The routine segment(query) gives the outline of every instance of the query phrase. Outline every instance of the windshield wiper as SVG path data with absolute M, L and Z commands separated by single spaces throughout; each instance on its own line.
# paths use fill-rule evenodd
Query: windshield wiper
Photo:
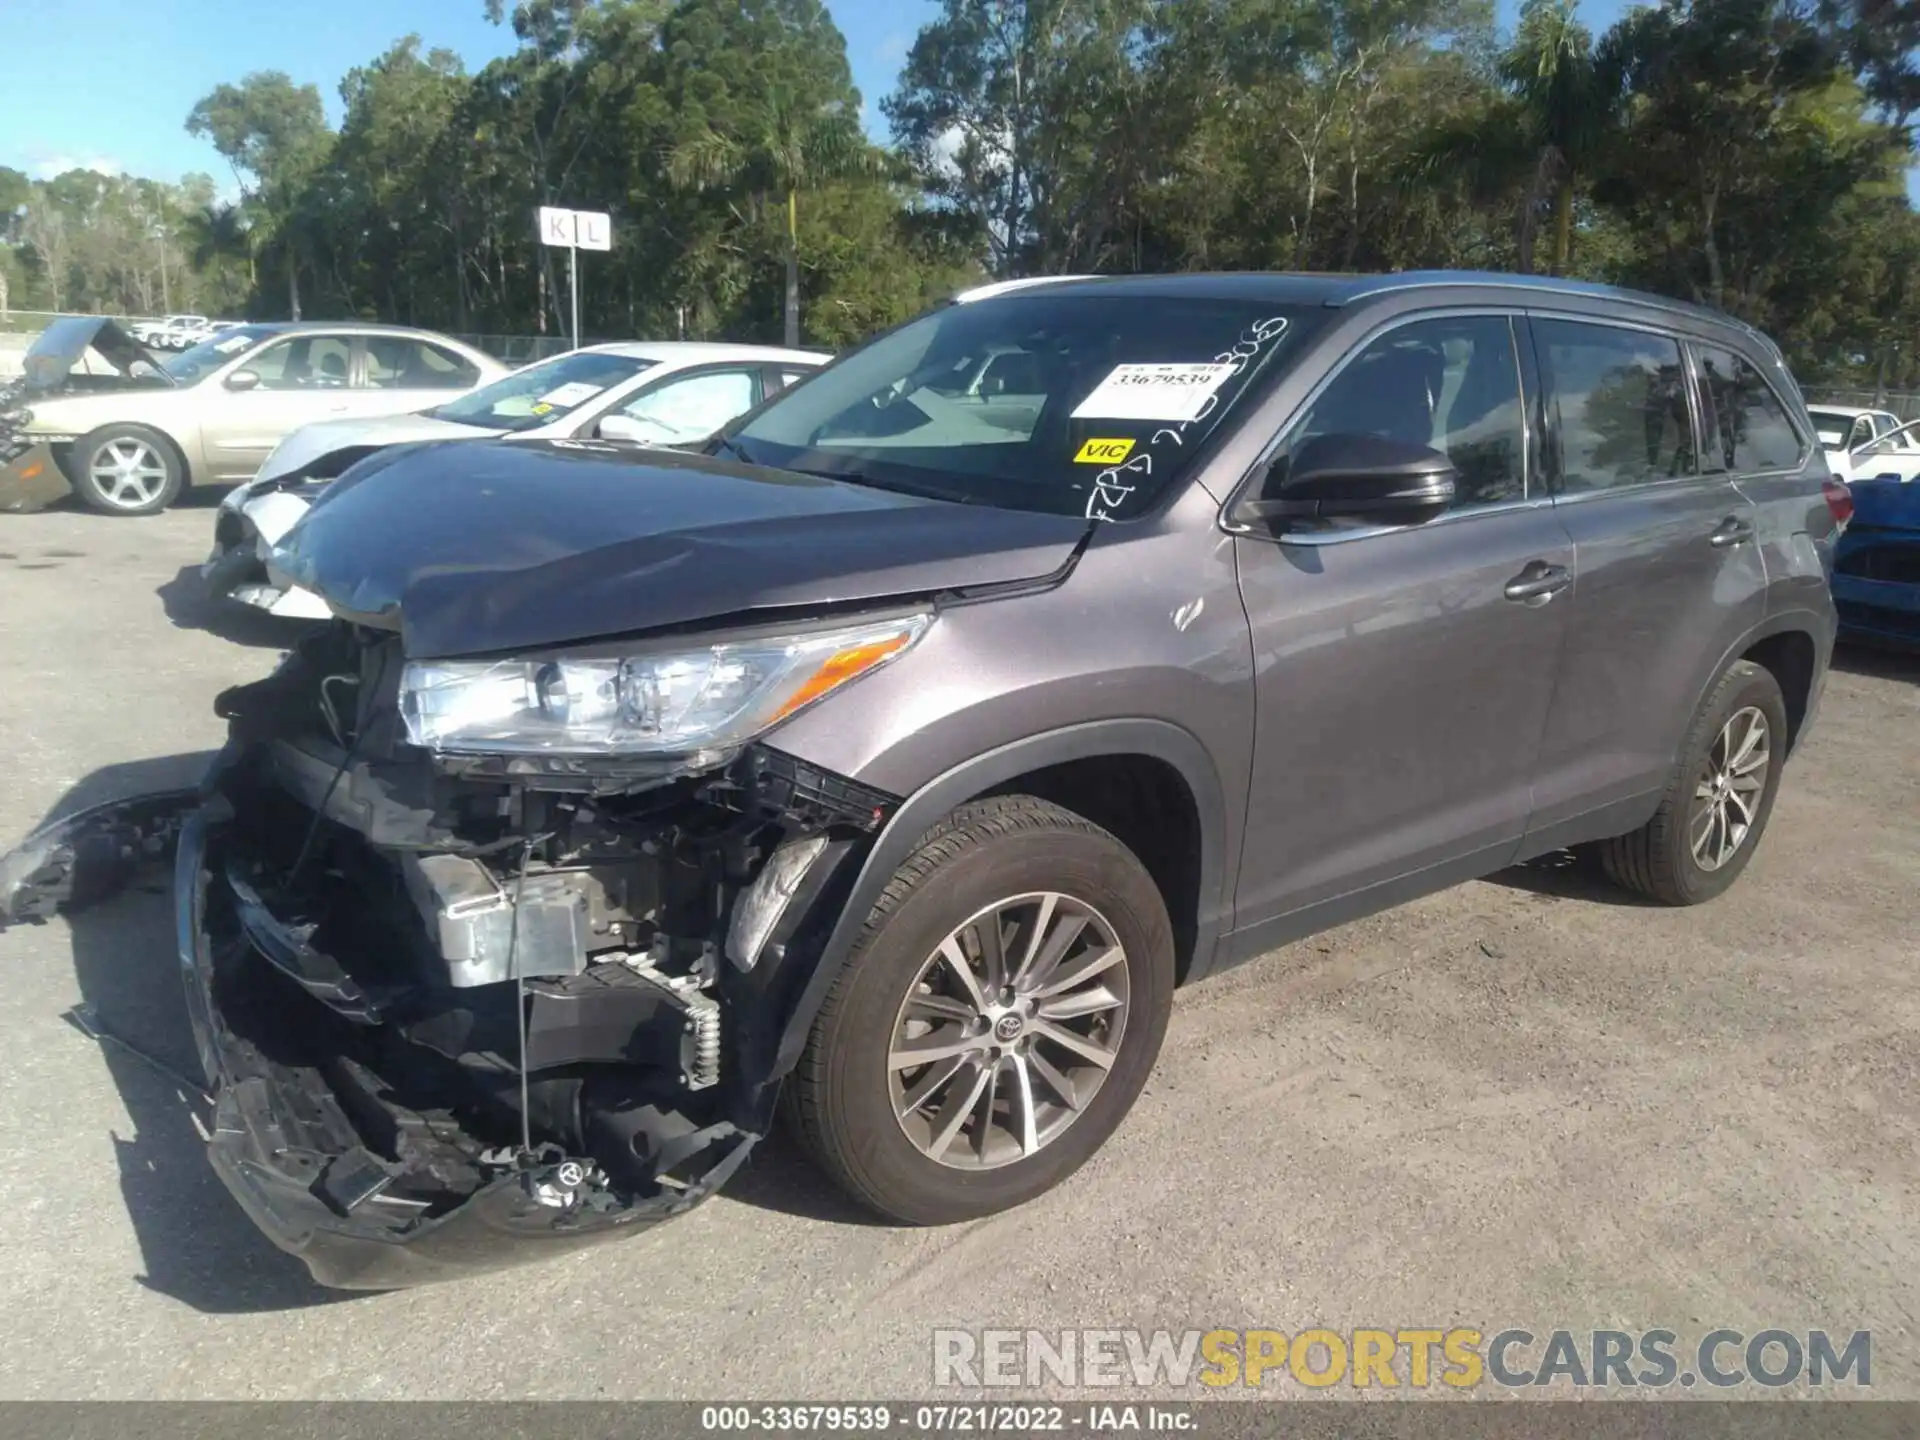
M 751 458 L 738 442 L 729 436 L 721 435 L 713 440 L 711 453 L 715 456 L 730 456 L 745 464 L 755 465 L 759 463 Z

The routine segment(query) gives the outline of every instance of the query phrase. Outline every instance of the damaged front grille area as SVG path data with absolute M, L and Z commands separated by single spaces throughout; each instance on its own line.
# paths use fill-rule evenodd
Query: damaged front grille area
M 510 776 L 435 757 L 406 745 L 393 698 L 398 639 L 340 623 L 306 641 L 271 678 L 220 697 L 233 731 L 198 853 L 197 927 L 222 1079 L 217 1140 L 244 1136 L 247 1159 L 222 1167 L 239 1194 L 235 1167 L 319 1202 L 336 1225 L 402 1243 L 481 1204 L 488 1229 L 573 1233 L 691 1204 L 737 1164 L 757 1130 L 742 1098 L 765 1087 L 742 1037 L 763 1037 L 779 992 L 722 959 L 735 908 L 782 846 L 805 840 L 807 857 L 882 823 L 892 799 L 765 750 L 749 750 L 704 774 L 560 768 Z M 338 1269 L 330 1283 L 373 1283 Z

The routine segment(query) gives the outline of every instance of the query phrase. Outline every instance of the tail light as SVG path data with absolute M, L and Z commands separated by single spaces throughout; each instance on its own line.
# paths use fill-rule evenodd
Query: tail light
M 1822 482 L 1822 496 L 1837 526 L 1843 526 L 1849 522 L 1854 513 L 1854 503 L 1849 487 L 1839 479 L 1830 477 Z

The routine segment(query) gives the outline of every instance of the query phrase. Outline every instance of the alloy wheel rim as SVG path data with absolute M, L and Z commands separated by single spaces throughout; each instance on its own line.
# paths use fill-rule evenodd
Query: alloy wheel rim
M 1765 714 L 1757 708 L 1749 706 L 1737 711 L 1722 728 L 1708 754 L 1703 773 L 1697 782 L 1689 822 L 1689 839 L 1694 861 L 1706 873 L 1718 871 L 1736 856 L 1752 834 L 1770 768 L 1770 734 Z
M 150 503 L 161 494 L 166 480 L 166 465 L 152 446 L 140 439 L 122 438 L 109 441 L 95 452 L 89 470 L 98 490 L 113 505 L 132 508 Z
M 983 908 L 955 927 L 925 960 L 897 1011 L 886 1063 L 890 1106 L 903 1132 L 922 1154 L 945 1167 L 966 1170 L 996 1169 L 1031 1157 L 1059 1138 L 1085 1111 L 1117 1061 L 1130 1007 L 1130 962 L 1110 922 L 1086 902 L 1052 891 L 1016 895 Z

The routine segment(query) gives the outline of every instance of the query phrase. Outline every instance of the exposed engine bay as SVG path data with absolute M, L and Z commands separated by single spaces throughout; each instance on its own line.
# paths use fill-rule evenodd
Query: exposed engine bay
M 575 1241 L 681 1211 L 721 1184 L 769 1121 L 779 1028 L 809 965 L 784 963 L 806 943 L 806 902 L 887 813 L 893 799 L 760 747 L 685 762 L 437 756 L 408 744 L 395 693 L 402 666 L 398 635 L 337 622 L 307 638 L 268 679 L 223 692 L 217 703 L 232 737 L 198 801 L 119 809 L 97 833 L 40 853 L 38 873 L 0 897 L 20 917 L 25 895 L 68 902 L 109 887 L 97 876 L 180 833 L 176 893 L 190 1007 L 215 1098 L 212 1161 L 253 1217 L 328 1284 L 377 1287 L 501 1264 L 466 1233 L 445 1263 L 399 1252 L 473 1209 L 469 1232 Z

